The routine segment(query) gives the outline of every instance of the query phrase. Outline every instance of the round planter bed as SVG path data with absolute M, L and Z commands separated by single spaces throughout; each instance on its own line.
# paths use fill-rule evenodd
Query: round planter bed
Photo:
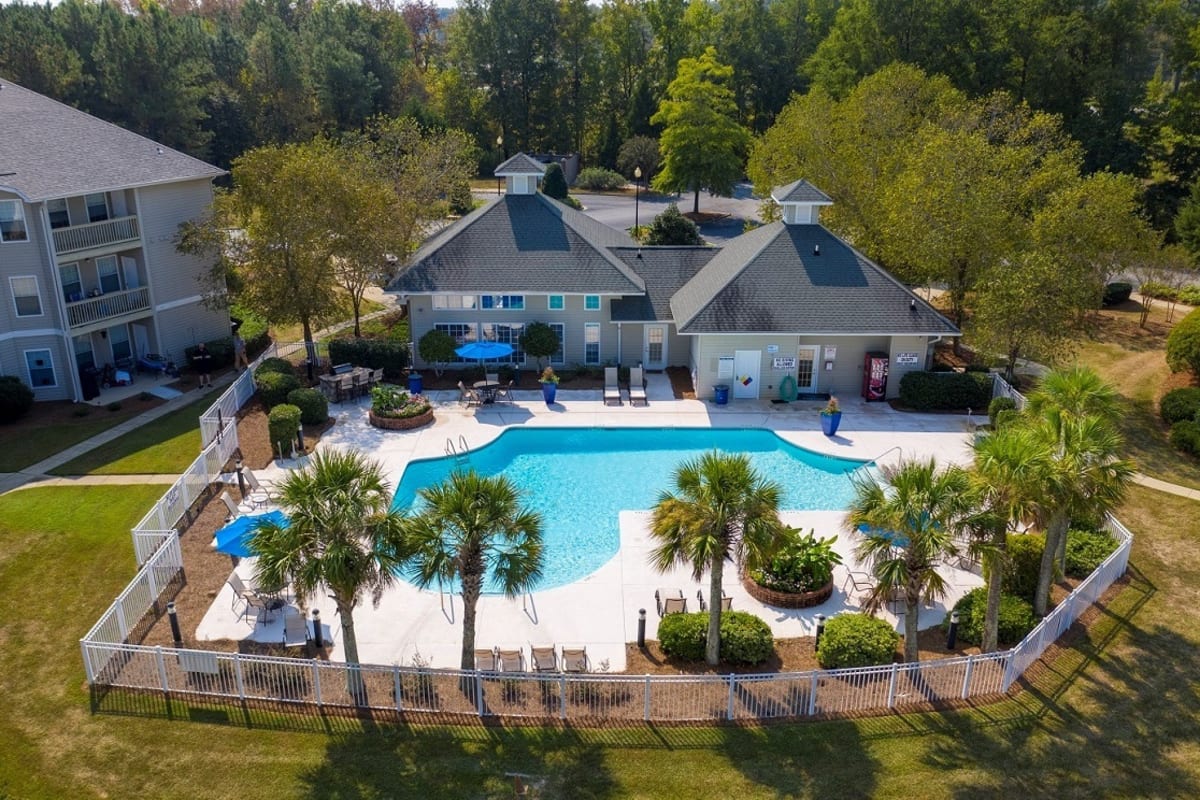
M 432 408 L 425 412 L 414 417 L 402 418 L 377 417 L 373 411 L 369 412 L 369 421 L 372 426 L 387 430 L 409 430 L 419 428 L 434 422 L 434 414 Z
M 780 592 L 760 585 L 748 574 L 743 574 L 742 579 L 743 586 L 751 596 L 763 603 L 772 607 L 798 609 L 812 607 L 823 603 L 831 597 L 833 590 L 833 578 L 824 586 L 814 591 L 800 593 Z

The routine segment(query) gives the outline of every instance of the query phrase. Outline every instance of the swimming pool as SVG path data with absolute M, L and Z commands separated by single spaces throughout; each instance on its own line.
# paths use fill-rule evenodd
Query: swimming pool
M 544 546 L 543 576 L 537 589 L 548 589 L 574 582 L 597 570 L 617 553 L 619 545 L 618 513 L 623 510 L 650 510 L 664 490 L 674 490 L 673 475 L 679 464 L 713 449 L 747 454 L 758 473 L 782 486 L 782 510 L 834 510 L 846 508 L 854 492 L 847 474 L 864 462 L 820 455 L 788 443 L 769 430 L 690 428 L 513 428 L 464 458 L 448 457 L 413 461 L 406 467 L 392 503 L 399 510 L 413 507 L 418 489 L 441 482 L 457 468 L 471 468 L 484 475 L 504 474 L 522 490 L 522 504 L 542 514 Z M 498 591 L 497 587 L 485 586 L 485 591 Z

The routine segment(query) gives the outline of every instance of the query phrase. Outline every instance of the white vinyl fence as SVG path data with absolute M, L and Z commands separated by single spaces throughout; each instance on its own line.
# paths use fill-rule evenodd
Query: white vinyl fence
M 1017 410 L 1022 410 L 1026 402 L 1026 398 L 1006 381 L 999 373 L 993 373 L 993 384 L 992 395 L 993 399 L 1000 396 L 1008 397 L 1014 401 Z

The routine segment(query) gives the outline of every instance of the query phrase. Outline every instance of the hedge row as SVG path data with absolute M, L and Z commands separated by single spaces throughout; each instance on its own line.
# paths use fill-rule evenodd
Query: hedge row
M 371 339 L 340 338 L 329 341 L 329 357 L 332 364 L 348 363 L 373 369 L 383 369 L 386 377 L 395 380 L 402 378 L 410 363 L 407 346 L 394 342 Z
M 899 400 L 903 405 L 919 411 L 942 410 L 982 410 L 988 408 L 992 398 L 993 377 L 989 372 L 970 371 L 962 373 L 909 372 L 904 375 L 900 381 Z

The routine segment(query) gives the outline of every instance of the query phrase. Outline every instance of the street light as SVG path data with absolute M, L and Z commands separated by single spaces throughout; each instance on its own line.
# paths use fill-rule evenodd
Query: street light
M 643 173 L 639 164 L 634 170 L 635 184 L 635 215 L 634 238 L 640 242 L 639 231 L 639 211 L 640 189 L 640 181 Z
M 497 136 L 496 143 L 498 154 L 503 156 L 503 138 L 502 134 Z M 497 175 L 497 195 L 501 195 L 501 177 Z

